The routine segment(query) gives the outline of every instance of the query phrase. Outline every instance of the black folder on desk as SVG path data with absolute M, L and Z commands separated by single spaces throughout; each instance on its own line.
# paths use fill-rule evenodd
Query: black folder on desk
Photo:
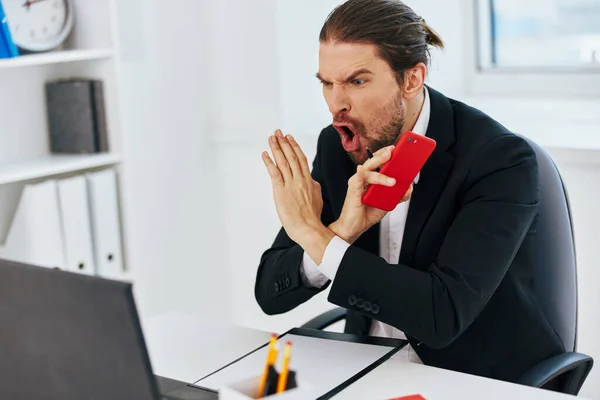
M 390 358 L 407 344 L 405 340 L 364 336 L 299 328 L 294 328 L 278 337 L 280 353 L 286 341 L 291 341 L 293 350 L 289 369 L 295 370 L 298 380 L 310 383 L 316 390 L 318 394 L 317 400 L 322 400 L 331 398 Z M 219 388 L 237 381 L 241 381 L 262 374 L 268 349 L 268 342 L 257 348 L 217 370 L 201 378 L 192 385 L 217 393 Z

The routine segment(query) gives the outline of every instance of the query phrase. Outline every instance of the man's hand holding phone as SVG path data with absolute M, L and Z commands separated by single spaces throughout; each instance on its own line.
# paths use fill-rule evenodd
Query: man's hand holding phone
M 347 242 L 351 244 L 363 233 L 371 227 L 379 222 L 387 213 L 387 211 L 365 205 L 362 200 L 364 194 L 368 186 L 374 184 L 393 187 L 396 183 L 394 178 L 389 177 L 375 171 L 390 160 L 394 146 L 392 145 L 381 149 L 375 153 L 373 157 L 367 160 L 364 164 L 357 167 L 357 172 L 350 179 L 348 183 L 348 189 L 340 218 L 328 227 L 338 236 Z M 400 202 L 408 201 L 412 193 L 412 185 L 411 185 Z

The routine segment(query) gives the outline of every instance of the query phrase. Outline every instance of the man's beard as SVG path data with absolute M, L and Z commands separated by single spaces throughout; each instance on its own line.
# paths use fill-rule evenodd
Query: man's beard
M 400 135 L 404 125 L 406 112 L 402 104 L 401 97 L 399 96 L 392 100 L 378 111 L 377 115 L 374 117 L 368 132 L 367 129 L 362 121 L 353 121 L 354 133 L 365 139 L 367 143 L 367 148 L 373 153 L 385 147 L 396 143 Z M 366 160 L 364 153 L 362 148 L 360 152 L 347 153 L 355 164 L 363 164 Z

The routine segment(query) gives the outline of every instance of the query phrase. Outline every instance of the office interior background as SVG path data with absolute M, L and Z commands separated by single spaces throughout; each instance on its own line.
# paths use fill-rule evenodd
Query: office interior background
M 24 200 L 37 201 L 33 185 L 102 170 L 117 171 L 118 211 L 122 242 L 122 270 L 105 275 L 133 281 L 138 309 L 144 318 L 168 312 L 186 312 L 211 320 L 220 320 L 280 333 L 334 307 L 327 302 L 327 291 L 289 313 L 278 316 L 265 316 L 254 300 L 254 280 L 260 256 L 271 243 L 280 227 L 272 200 L 270 182 L 259 154 L 267 148 L 267 138 L 277 128 L 294 135 L 312 160 L 319 132 L 332 121 L 314 75 L 318 66 L 318 34 L 323 21 L 340 0 L 170 0 L 75 0 L 75 26 L 63 50 L 0 61 L 0 255 L 5 255 L 11 241 L 20 234 L 15 227 Z M 572 205 L 578 266 L 578 350 L 600 360 L 600 273 L 597 241 L 600 236 L 600 86 L 600 0 L 406 0 L 445 41 L 446 50 L 434 51 L 427 84 L 449 96 L 480 108 L 517 133 L 532 138 L 552 155 L 565 181 Z M 89 77 L 104 81 L 110 152 L 102 154 L 71 157 L 51 156 L 43 83 L 68 77 Z M 44 248 L 20 250 L 24 258 L 63 257 L 61 243 L 44 239 L 43 232 L 53 237 L 49 220 L 44 216 L 33 229 Z M 600 368 L 593 369 L 580 395 L 600 400 Z

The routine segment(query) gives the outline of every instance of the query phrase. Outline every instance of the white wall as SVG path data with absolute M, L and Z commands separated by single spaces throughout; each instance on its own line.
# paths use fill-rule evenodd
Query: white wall
M 206 29 L 209 33 L 207 37 L 211 52 L 203 60 L 210 72 L 204 78 L 211 81 L 213 86 L 208 106 L 211 134 L 218 139 L 226 137 L 244 140 L 248 137 L 256 137 L 257 132 L 266 132 L 274 129 L 281 113 L 281 104 L 278 91 L 279 81 L 277 62 L 277 54 L 274 50 L 276 41 L 274 11 L 274 0 L 250 1 L 239 0 L 219 1 L 204 1 L 207 14 Z
M 220 317 L 231 319 L 231 301 L 228 269 L 220 259 L 218 244 L 222 242 L 223 225 L 218 220 L 222 213 L 218 196 L 218 178 L 215 174 L 216 159 L 207 126 L 212 89 L 212 79 L 206 61 L 210 49 L 207 31 L 207 2 L 172 1 L 168 7 L 158 1 L 130 0 L 118 3 L 121 50 L 120 79 L 125 162 L 124 186 L 126 206 L 125 220 L 130 239 L 128 246 L 138 303 L 143 315 L 154 315 L 174 308 L 213 318 Z

